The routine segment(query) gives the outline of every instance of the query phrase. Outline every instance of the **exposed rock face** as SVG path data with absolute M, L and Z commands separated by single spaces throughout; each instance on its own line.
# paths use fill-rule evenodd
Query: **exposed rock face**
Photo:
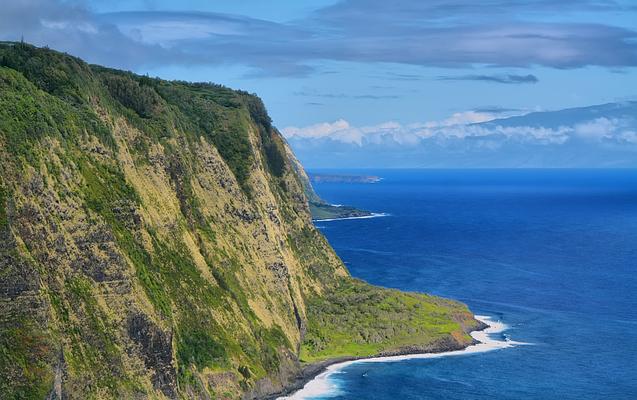
M 146 369 L 152 371 L 151 381 L 155 389 L 159 390 L 168 398 L 177 398 L 177 383 L 175 367 L 173 363 L 172 346 L 172 337 L 171 332 L 165 333 L 145 315 L 140 313 L 130 317 L 128 323 L 128 336 L 139 346 L 138 350 L 142 357 Z

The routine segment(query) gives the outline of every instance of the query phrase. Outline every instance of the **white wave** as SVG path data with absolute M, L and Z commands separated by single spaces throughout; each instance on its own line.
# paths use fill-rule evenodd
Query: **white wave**
M 529 344 L 527 343 L 512 341 L 507 337 L 503 340 L 494 339 L 490 336 L 504 332 L 509 327 L 500 321 L 496 321 L 488 316 L 475 316 L 476 319 L 488 325 L 488 328 L 481 331 L 472 332 L 471 336 L 481 343 L 469 346 L 462 350 L 437 353 L 412 354 L 408 355 L 370 358 L 350 361 L 334 364 L 326 368 L 326 370 L 307 383 L 303 388 L 289 396 L 284 397 L 280 397 L 276 400 L 299 400 L 310 399 L 318 397 L 334 397 L 340 394 L 339 389 L 335 382 L 329 378 L 338 373 L 344 368 L 350 365 L 358 363 L 377 363 L 396 362 L 413 359 L 425 359 L 481 353 L 515 346 Z
M 366 219 L 382 217 L 390 216 L 390 214 L 386 213 L 373 213 L 370 215 L 363 216 L 347 217 L 340 218 L 322 219 L 314 220 L 314 222 L 326 222 L 344 220 L 362 219 Z

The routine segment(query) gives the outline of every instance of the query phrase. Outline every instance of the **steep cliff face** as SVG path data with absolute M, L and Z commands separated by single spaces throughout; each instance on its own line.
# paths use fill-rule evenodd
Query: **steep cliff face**
M 164 81 L 89 65 L 73 57 L 23 44 L 4 44 L 0 46 L 0 391 L 8 398 L 61 399 L 122 398 L 248 398 L 280 390 L 300 371 L 299 353 L 325 352 L 338 344 L 311 326 L 334 310 L 323 311 L 332 298 L 351 277 L 322 235 L 313 227 L 302 179 L 290 160 L 284 140 L 272 125 L 261 101 L 256 96 L 215 85 Z M 464 333 L 474 321 L 464 306 L 452 302 L 444 307 L 447 328 L 435 331 L 446 337 L 453 331 L 461 344 L 468 340 Z M 385 334 L 385 348 L 391 347 L 391 334 Z
M 286 145 L 287 155 L 292 168 L 294 169 L 304 191 L 309 205 L 309 209 L 313 219 L 318 220 L 338 219 L 345 218 L 373 216 L 373 213 L 365 210 L 361 210 L 351 206 L 333 205 L 325 201 L 315 192 L 310 179 L 299 160 L 295 157 L 290 148 Z

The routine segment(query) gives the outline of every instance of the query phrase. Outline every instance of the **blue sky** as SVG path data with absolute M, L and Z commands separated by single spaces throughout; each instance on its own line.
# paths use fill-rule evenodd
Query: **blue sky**
M 265 100 L 275 124 L 285 132 L 343 120 L 351 127 L 366 128 L 392 123 L 406 126 L 454 120 L 464 124 L 535 111 L 552 110 L 637 99 L 637 2 L 617 0 L 426 0 L 352 0 L 268 1 L 256 0 L 226 1 L 108 0 L 12 0 L 0 14 L 0 39 L 19 39 L 22 34 L 27 41 L 70 52 L 93 62 L 171 79 L 215 82 L 257 93 Z

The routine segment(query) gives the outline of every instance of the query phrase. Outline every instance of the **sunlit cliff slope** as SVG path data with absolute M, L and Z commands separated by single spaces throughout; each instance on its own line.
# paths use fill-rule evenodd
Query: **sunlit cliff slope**
M 19 43 L 0 44 L 0 391 L 6 399 L 197 398 L 255 398 L 280 391 L 299 373 L 303 362 L 339 356 L 357 356 L 403 349 L 431 349 L 437 343 L 460 348 L 471 342 L 467 332 L 478 325 L 464 305 L 437 298 L 376 288 L 353 279 L 320 233 L 314 228 L 302 182 L 287 145 L 272 124 L 259 97 L 216 85 L 165 81 L 91 65 L 68 55 Z

